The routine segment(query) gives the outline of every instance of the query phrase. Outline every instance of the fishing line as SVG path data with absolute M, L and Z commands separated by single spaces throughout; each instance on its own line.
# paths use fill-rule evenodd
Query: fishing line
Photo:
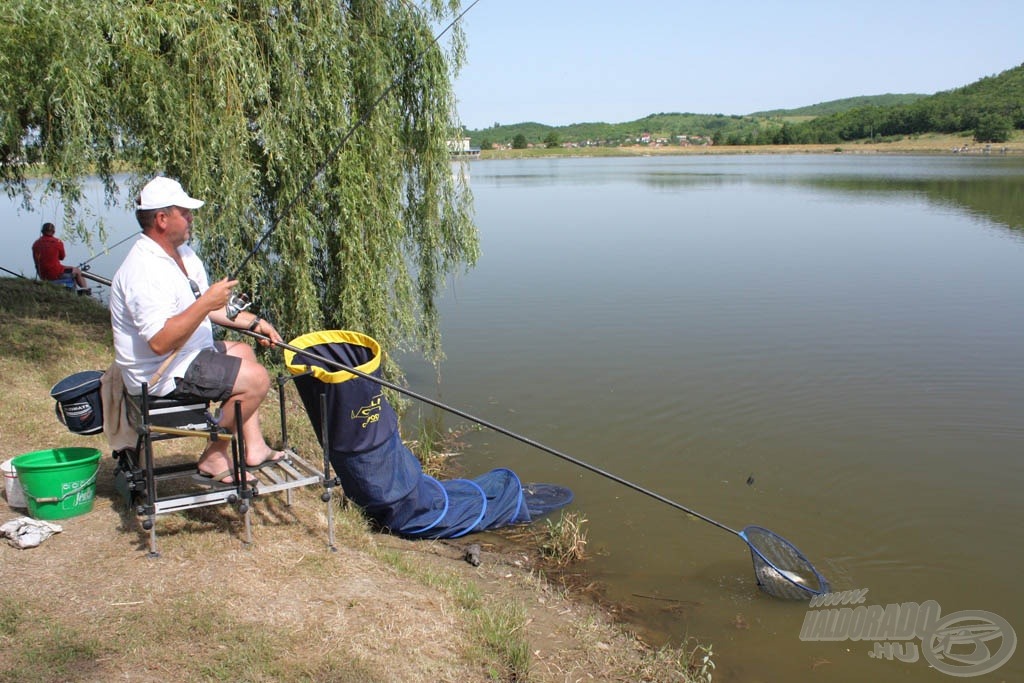
M 88 270 L 88 264 L 101 256 L 109 254 L 110 251 L 131 239 L 137 237 L 140 233 L 138 232 L 134 232 L 115 244 L 109 247 L 103 247 L 102 250 L 92 256 L 78 265 L 81 270 Z
M 444 35 L 458 23 L 481 0 L 475 0 L 462 11 L 441 31 L 434 37 L 432 41 L 411 60 L 405 70 L 388 85 L 369 106 L 363 114 L 346 132 L 338 143 L 328 154 L 326 158 L 295 195 L 263 234 L 229 279 L 236 280 L 241 272 L 283 221 L 288 217 L 295 207 L 310 191 L 316 182 L 336 159 L 345 145 L 356 131 L 368 123 L 372 115 L 384 99 L 401 83 L 401 79 L 411 72 Z M 244 310 L 244 306 L 239 305 L 238 310 Z

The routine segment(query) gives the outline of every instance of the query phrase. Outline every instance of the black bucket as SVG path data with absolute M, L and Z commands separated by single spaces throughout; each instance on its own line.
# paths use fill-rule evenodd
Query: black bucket
M 63 379 L 52 387 L 50 396 L 56 400 L 55 412 L 58 418 L 71 432 L 84 435 L 93 435 L 103 431 L 103 413 L 100 389 L 103 372 L 94 370 L 80 372 Z

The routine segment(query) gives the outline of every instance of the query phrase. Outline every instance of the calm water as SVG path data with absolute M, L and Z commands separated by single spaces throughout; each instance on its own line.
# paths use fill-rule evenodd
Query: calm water
M 445 361 L 438 398 L 626 478 L 737 529 L 749 524 L 765 526 L 795 542 L 838 589 L 869 588 L 866 604 L 937 601 L 945 614 L 966 610 L 994 611 L 1024 635 L 1024 599 L 1019 588 L 1024 436 L 1020 413 L 1024 398 L 1024 162 L 1010 158 L 755 157 L 476 161 L 470 167 L 484 254 L 476 270 L 454 281 L 443 305 Z M 757 590 L 748 552 L 741 539 L 618 485 L 494 433 L 474 433 L 464 465 L 469 474 L 497 465 L 513 466 L 525 479 L 567 482 L 578 494 L 573 507 L 589 519 L 589 573 L 607 587 L 608 598 L 626 603 L 630 620 L 657 642 L 697 636 L 713 643 L 719 664 L 715 680 L 936 680 L 945 677 L 927 665 L 869 658 L 873 642 L 802 642 L 799 637 L 807 607 L 766 597 Z M 980 680 L 1022 680 L 1024 667 L 1019 656 Z M 429 369 L 410 367 L 413 387 L 432 385 Z
M 731 527 L 763 525 L 793 541 L 838 589 L 868 588 L 868 605 L 935 600 L 945 613 L 983 609 L 1005 618 L 1024 638 L 1024 601 L 1017 580 L 1021 557 L 1024 354 L 1024 159 L 965 157 L 738 156 L 476 162 L 469 164 L 484 255 L 474 270 L 453 280 L 442 304 L 445 360 L 438 385 L 432 368 L 405 358 L 410 386 L 667 496 Z M 874 642 L 801 642 L 806 605 L 770 599 L 757 590 L 747 548 L 737 537 L 572 465 L 491 432 L 473 432 L 462 465 L 470 476 L 493 466 L 512 466 L 524 480 L 568 483 L 578 494 L 572 508 L 588 518 L 591 557 L 585 567 L 640 631 L 656 642 L 678 642 L 690 634 L 715 645 L 717 681 L 950 680 L 927 665 L 869 658 Z M 6 209 L 1 266 L 32 273 L 28 250 L 42 220 Z M 1019 654 L 980 681 L 1023 680 L 1024 662 Z M 129 214 L 110 217 L 111 244 L 136 228 Z M 126 252 L 127 245 L 93 262 L 95 272 L 110 275 Z M 69 244 L 70 264 L 95 253 Z

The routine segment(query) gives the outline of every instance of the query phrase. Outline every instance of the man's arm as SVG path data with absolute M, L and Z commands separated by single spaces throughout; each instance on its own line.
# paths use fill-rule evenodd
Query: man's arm
M 207 317 L 217 322 L 213 314 L 218 311 L 222 312 L 230 296 L 232 288 L 237 285 L 237 280 L 224 279 L 210 286 L 196 301 L 183 311 L 167 320 L 161 330 L 150 339 L 148 343 L 152 351 L 159 355 L 169 353 L 181 347 Z
M 209 313 L 210 320 L 216 324 L 232 329 L 243 329 L 258 333 L 269 338 L 273 342 L 279 342 L 283 340 L 279 333 L 270 322 L 263 319 L 257 315 L 247 311 L 240 312 L 233 321 L 228 318 L 225 308 Z M 260 340 L 261 345 L 269 346 L 268 342 Z

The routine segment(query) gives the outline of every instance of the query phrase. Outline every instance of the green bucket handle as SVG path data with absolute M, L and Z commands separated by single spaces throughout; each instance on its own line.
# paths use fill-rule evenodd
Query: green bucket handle
M 82 490 L 93 484 L 96 480 L 98 473 L 98 469 L 89 479 L 76 488 L 71 490 L 59 497 L 34 497 L 29 491 L 25 490 L 25 495 L 38 503 L 61 503 L 70 496 L 78 493 Z

